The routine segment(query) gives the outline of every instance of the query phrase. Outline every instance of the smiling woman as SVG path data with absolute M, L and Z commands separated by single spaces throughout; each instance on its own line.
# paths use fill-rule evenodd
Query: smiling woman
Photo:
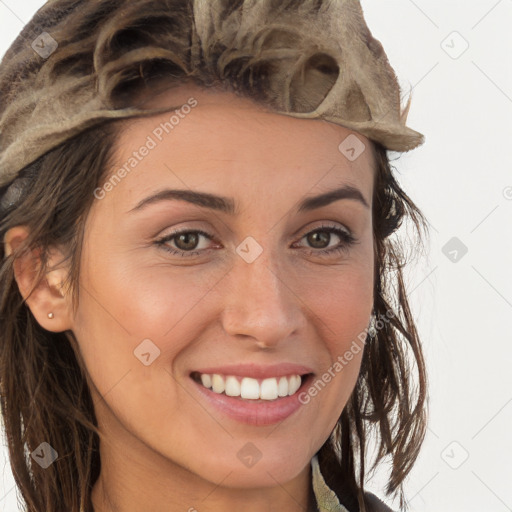
M 0 66 L 0 233 L 2 237 L 0 366 L 1 404 L 13 473 L 29 512 L 227 511 L 242 507 L 244 511 L 370 512 L 390 509 L 364 487 L 369 474 L 371 442 L 377 449 L 374 466 L 389 460 L 391 466 L 386 493 L 406 505 L 401 485 L 417 458 L 425 431 L 426 376 L 420 342 L 408 304 L 401 268 L 405 263 L 395 231 L 409 218 L 421 235 L 425 219 L 394 178 L 386 150 L 406 151 L 422 143 L 422 135 L 406 127 L 396 78 L 381 47 L 367 30 L 358 1 L 233 1 L 137 0 L 128 2 L 51 0 L 38 12 L 10 48 Z

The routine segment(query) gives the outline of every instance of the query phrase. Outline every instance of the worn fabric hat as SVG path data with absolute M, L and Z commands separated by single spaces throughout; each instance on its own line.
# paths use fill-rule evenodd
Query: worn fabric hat
M 125 93 L 137 80 L 142 81 L 157 65 L 168 71 L 169 80 L 182 83 L 184 78 L 195 80 L 202 84 L 237 83 L 253 90 L 277 112 L 299 118 L 322 119 L 345 126 L 394 151 L 408 151 L 423 143 L 423 135 L 405 126 L 410 102 L 402 109 L 399 84 L 381 44 L 370 35 L 359 0 L 184 0 L 49 0 L 34 16 L 8 50 L 0 64 L 0 187 L 10 184 L 24 168 L 52 149 L 85 130 L 108 120 L 151 115 L 175 109 L 176 105 L 155 109 L 144 108 L 143 103 L 129 102 Z

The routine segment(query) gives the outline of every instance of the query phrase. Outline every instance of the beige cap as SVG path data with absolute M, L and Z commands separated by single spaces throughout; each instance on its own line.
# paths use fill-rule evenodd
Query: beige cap
M 370 35 L 359 0 L 282 0 L 129 0 L 114 2 L 107 0 L 49 0 L 35 15 L 8 50 L 0 65 L 0 187 L 16 178 L 20 170 L 60 144 L 88 128 L 108 120 L 161 113 L 178 107 L 151 109 L 119 101 L 119 85 L 148 69 L 152 61 L 166 62 L 177 83 L 190 77 L 208 85 L 207 81 L 242 83 L 257 90 L 276 112 L 300 118 L 319 118 L 345 126 L 394 151 L 409 151 L 424 142 L 421 134 L 405 126 L 410 100 L 402 111 L 399 85 L 381 44 Z

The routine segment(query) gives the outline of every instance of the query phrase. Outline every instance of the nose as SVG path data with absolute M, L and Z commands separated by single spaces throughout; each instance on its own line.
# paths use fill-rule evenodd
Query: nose
M 248 263 L 242 259 L 236 261 L 228 276 L 229 282 L 225 284 L 225 305 L 222 315 L 222 322 L 225 332 L 234 337 L 243 338 L 249 338 L 253 344 L 263 349 L 274 348 L 280 343 L 298 334 L 305 325 L 306 321 L 303 310 L 303 303 L 293 290 L 293 278 L 270 261 L 270 257 L 264 251 L 254 262 Z

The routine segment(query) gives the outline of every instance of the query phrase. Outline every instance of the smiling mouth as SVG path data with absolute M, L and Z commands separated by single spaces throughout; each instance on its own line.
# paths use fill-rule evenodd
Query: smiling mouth
M 215 393 L 237 398 L 254 401 L 271 401 L 275 400 L 296 394 L 309 374 L 302 375 L 292 374 L 286 376 L 274 377 L 263 379 L 259 379 L 229 375 L 198 373 L 200 372 L 192 372 L 191 377 L 194 381 Z

